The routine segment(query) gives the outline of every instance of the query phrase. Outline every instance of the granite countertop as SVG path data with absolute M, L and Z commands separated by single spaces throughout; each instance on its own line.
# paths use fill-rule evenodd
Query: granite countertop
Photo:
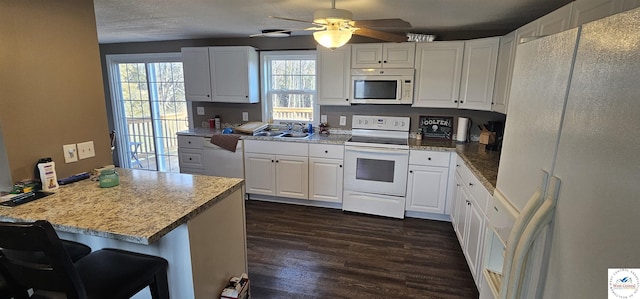
M 244 183 L 242 179 L 159 172 L 142 170 L 118 169 L 120 176 L 120 185 L 110 188 L 100 188 L 97 181 L 85 180 L 63 186 L 54 194 L 13 208 L 0 207 L 0 221 L 34 221 L 40 219 L 49 220 L 56 230 L 72 233 L 92 235 L 148 245 L 158 240 L 172 230 L 242 187 Z
M 444 151 L 456 151 L 469 168 L 483 184 L 491 194 L 495 190 L 499 162 L 500 152 L 485 151 L 482 145 L 476 142 L 460 144 L 452 141 L 441 141 L 425 139 L 418 140 L 412 137 L 409 141 L 410 149 L 415 150 Z M 350 131 L 335 131 L 328 135 L 314 134 L 307 138 L 282 138 L 263 136 L 258 136 L 242 135 L 240 139 L 249 140 L 283 141 L 290 142 L 344 144 L 351 136 Z M 221 134 L 221 130 L 202 128 L 197 128 L 176 133 L 182 135 L 209 137 L 215 134 Z
M 459 144 L 455 142 L 447 141 L 418 140 L 412 138 L 410 141 L 410 149 L 438 151 L 455 151 L 462 159 L 471 171 L 492 195 L 495 189 L 499 164 L 500 152 L 490 151 L 486 151 L 483 145 L 475 142 Z

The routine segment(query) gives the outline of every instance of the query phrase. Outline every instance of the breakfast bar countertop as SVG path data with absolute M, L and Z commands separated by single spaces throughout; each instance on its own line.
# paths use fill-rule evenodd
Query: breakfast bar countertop
M 57 231 L 91 235 L 147 245 L 156 241 L 180 225 L 185 223 L 243 186 L 245 182 L 241 179 L 126 169 L 118 169 L 120 185 L 109 188 L 100 188 L 97 181 L 86 180 L 62 186 L 52 195 L 11 208 L 0 207 L 0 221 L 34 221 L 40 219 L 49 220 Z

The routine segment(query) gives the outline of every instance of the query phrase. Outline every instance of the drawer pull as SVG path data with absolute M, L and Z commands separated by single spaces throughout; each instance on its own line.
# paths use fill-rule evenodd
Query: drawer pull
M 328 150 L 323 151 L 326 153 L 324 154 L 328 154 Z
M 192 159 L 190 156 L 189 160 L 191 161 Z
M 474 186 L 473 183 L 469 183 L 469 186 L 473 187 Z
M 430 157 L 426 158 L 430 161 L 433 159 Z
M 276 161 L 272 159 L 271 162 L 274 163 Z
M 341 168 L 344 166 L 340 165 L 338 166 Z
M 410 169 L 409 173 L 413 173 L 412 169 L 411 171 Z

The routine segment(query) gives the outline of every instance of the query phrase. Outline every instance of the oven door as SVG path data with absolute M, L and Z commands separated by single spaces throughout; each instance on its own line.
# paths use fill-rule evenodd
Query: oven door
M 405 149 L 394 149 L 352 146 L 346 146 L 344 160 L 344 190 L 396 196 L 405 196 L 406 192 L 409 151 Z

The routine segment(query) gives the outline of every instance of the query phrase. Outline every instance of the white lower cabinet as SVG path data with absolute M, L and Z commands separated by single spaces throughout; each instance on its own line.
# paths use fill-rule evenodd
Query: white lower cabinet
M 309 199 L 329 202 L 342 203 L 343 191 L 343 168 L 344 146 L 340 145 L 316 144 L 309 144 Z
M 486 209 L 489 193 L 463 162 L 459 160 L 456 166 L 456 193 L 453 207 L 452 218 L 452 223 L 471 272 L 477 286 L 480 290 L 483 279 L 482 271 L 484 242 L 487 225 Z
M 180 173 L 196 174 L 203 174 L 205 173 L 203 157 L 203 146 L 204 138 L 196 136 L 177 136 L 178 144 L 178 150 Z
M 414 150 L 410 150 L 408 177 L 407 184 L 406 211 L 421 212 L 439 214 L 445 214 L 449 176 L 450 152 L 445 152 Z
M 308 145 L 305 143 L 296 143 L 265 141 L 245 140 L 245 172 L 246 192 L 249 193 L 303 199 L 308 199 Z

